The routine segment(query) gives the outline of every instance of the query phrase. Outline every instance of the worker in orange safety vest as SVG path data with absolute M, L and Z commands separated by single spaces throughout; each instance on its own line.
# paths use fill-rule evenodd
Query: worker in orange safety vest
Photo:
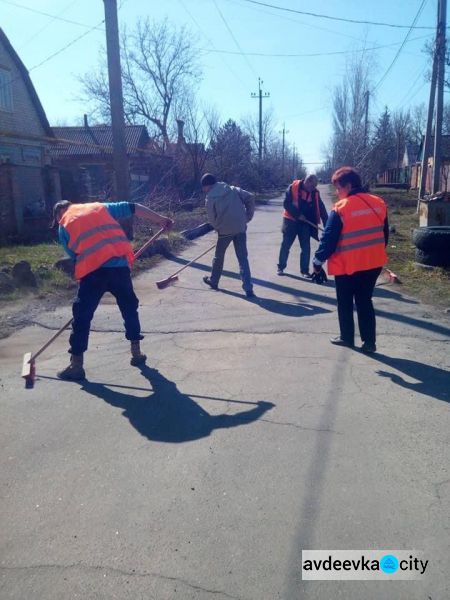
M 320 284 L 324 278 L 323 263 L 328 260 L 328 273 L 335 276 L 340 335 L 330 340 L 333 344 L 350 347 L 354 347 L 354 332 L 353 306 L 355 302 L 362 345 L 361 350 L 368 354 L 376 352 L 376 323 L 372 298 L 374 287 L 383 267 L 387 262 L 386 247 L 389 235 L 389 228 L 386 203 L 379 197 L 363 191 L 360 175 L 351 167 L 342 167 L 333 174 L 332 182 L 336 189 L 338 200 L 332 210 L 318 249 L 313 260 L 313 280 Z
M 318 178 L 314 175 L 309 175 L 303 180 L 294 180 L 287 189 L 285 193 L 282 231 L 283 237 L 280 249 L 277 271 L 278 275 L 283 275 L 287 264 L 290 249 L 297 236 L 300 244 L 300 273 L 307 278 L 311 277 L 309 270 L 310 260 L 310 238 L 312 237 L 318 240 L 318 226 L 321 220 L 325 227 L 328 215 L 317 188 Z
M 131 365 L 136 366 L 146 363 L 146 356 L 140 350 L 141 330 L 138 313 L 139 302 L 134 292 L 130 271 L 134 258 L 133 249 L 118 221 L 135 215 L 167 229 L 173 226 L 173 220 L 160 215 L 140 204 L 127 202 L 74 204 L 65 200 L 55 204 L 53 211 L 55 222 L 59 224 L 58 234 L 60 241 L 67 253 L 75 262 L 75 277 L 79 282 L 78 292 L 72 308 L 73 315 L 72 332 L 69 340 L 71 357 L 69 366 L 57 374 L 60 379 L 75 381 L 84 379 L 83 356 L 88 347 L 88 342 L 91 320 L 100 301 L 105 292 L 109 292 L 115 297 L 124 321 L 126 337 L 131 343 Z

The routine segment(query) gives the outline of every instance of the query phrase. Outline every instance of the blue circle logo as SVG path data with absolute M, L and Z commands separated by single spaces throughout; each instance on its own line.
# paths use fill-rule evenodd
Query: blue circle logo
M 397 558 L 393 555 L 384 555 L 380 561 L 380 567 L 382 571 L 388 574 L 394 573 L 398 570 L 399 566 L 399 562 Z

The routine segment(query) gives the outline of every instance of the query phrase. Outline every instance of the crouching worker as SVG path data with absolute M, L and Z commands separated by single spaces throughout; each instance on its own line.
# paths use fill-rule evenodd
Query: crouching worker
M 83 355 L 87 349 L 91 321 L 101 299 L 105 292 L 110 292 L 115 298 L 124 320 L 126 338 L 131 342 L 131 366 L 137 366 L 146 362 L 146 355 L 141 352 L 140 343 L 142 339 L 138 310 L 139 301 L 134 292 L 130 273 L 130 269 L 134 259 L 133 249 L 124 232 L 117 220 L 135 215 L 167 229 L 173 225 L 173 221 L 156 213 L 142 205 L 128 202 L 72 204 L 68 201 L 61 201 L 54 205 L 54 221 L 59 224 L 59 239 L 66 252 L 75 262 L 75 277 L 79 282 L 78 292 L 72 308 L 73 318 L 69 352 L 71 357 L 69 366 L 56 374 L 60 379 L 73 381 L 84 380 Z

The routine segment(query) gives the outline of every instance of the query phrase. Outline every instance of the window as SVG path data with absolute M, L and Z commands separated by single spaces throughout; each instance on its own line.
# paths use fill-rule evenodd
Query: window
M 11 76 L 9 71 L 0 67 L 0 110 L 8 111 L 12 111 L 12 93 Z

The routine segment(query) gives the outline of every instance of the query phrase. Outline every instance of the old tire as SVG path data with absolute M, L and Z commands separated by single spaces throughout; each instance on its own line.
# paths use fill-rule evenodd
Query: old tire
M 445 253 L 450 255 L 450 226 L 432 226 L 430 227 L 422 227 L 418 228 L 413 231 L 413 242 L 417 248 L 427 253 L 432 253 L 436 252 Z
M 415 252 L 415 261 L 420 264 L 425 266 L 446 267 L 450 267 L 450 252 L 445 253 L 437 251 L 425 251 L 417 248 Z

